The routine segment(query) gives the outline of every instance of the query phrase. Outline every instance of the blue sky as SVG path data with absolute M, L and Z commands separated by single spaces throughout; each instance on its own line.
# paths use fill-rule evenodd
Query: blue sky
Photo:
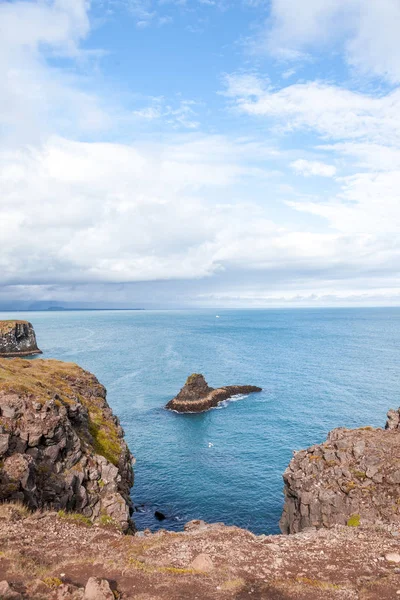
M 104 306 L 284 306 L 399 305 L 400 246 L 400 41 L 400 3 L 394 0 L 269 0 L 17 0 L 0 2 L 0 268 L 0 305 L 16 301 L 92 302 Z

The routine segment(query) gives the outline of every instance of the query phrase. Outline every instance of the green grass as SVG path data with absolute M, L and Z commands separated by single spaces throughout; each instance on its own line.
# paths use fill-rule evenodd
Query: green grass
M 86 526 L 91 527 L 93 523 L 92 522 L 89 518 L 79 513 L 77 513 L 67 512 L 63 510 L 59 510 L 57 514 L 59 518 L 72 522 L 85 525 Z
M 352 527 L 358 527 L 360 524 L 360 515 L 358 514 L 353 514 L 347 521 L 347 526 Z

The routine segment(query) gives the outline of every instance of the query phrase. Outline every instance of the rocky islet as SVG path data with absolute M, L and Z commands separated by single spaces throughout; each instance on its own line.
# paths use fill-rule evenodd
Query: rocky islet
M 177 396 L 167 403 L 166 408 L 173 411 L 183 413 L 194 413 L 203 412 L 216 407 L 222 402 L 240 394 L 247 394 L 261 392 L 262 388 L 250 385 L 232 385 L 214 389 L 208 385 L 203 375 L 195 373 L 189 376 L 184 386 L 180 391 Z

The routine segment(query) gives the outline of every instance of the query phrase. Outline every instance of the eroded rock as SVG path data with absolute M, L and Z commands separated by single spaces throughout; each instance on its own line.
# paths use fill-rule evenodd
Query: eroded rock
M 15 320 L 7 320 L 5 321 L 0 321 L 0 356 L 5 356 L 9 357 L 16 356 L 26 356 L 38 354 L 42 354 L 38 347 L 34 330 L 32 324 L 27 321 Z

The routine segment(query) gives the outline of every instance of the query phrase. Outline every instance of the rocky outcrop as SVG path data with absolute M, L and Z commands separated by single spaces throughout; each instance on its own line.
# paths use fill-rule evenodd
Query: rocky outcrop
M 174 399 L 168 402 L 166 408 L 177 412 L 188 413 L 192 413 L 203 412 L 217 406 L 221 402 L 230 398 L 236 395 L 253 393 L 262 391 L 261 388 L 254 386 L 238 386 L 240 385 L 227 386 L 216 389 L 209 387 L 203 375 L 199 374 L 193 374 L 188 377 L 185 385 Z
M 280 526 L 283 533 L 295 533 L 310 527 L 329 528 L 335 525 L 346 525 L 356 527 L 360 525 L 372 525 L 385 523 L 400 526 L 400 410 L 388 412 L 388 420 L 385 430 L 366 427 L 354 430 L 339 428 L 329 433 L 326 442 L 311 447 L 295 454 L 283 476 L 285 484 L 285 504 Z
M 130 513 L 131 508 L 130 489 L 133 483 L 132 457 L 123 438 L 123 430 L 107 403 L 105 389 L 94 376 L 75 365 L 53 360 L 0 359 L 0 501 L 20 501 L 31 509 L 48 508 L 81 514 L 91 521 L 101 520 L 116 524 L 126 531 L 131 528 Z
M 43 353 L 38 349 L 35 334 L 32 324 L 26 321 L 14 320 L 8 320 L 4 321 L 0 321 L 0 356 L 12 357 L 15 356 L 28 356 Z

